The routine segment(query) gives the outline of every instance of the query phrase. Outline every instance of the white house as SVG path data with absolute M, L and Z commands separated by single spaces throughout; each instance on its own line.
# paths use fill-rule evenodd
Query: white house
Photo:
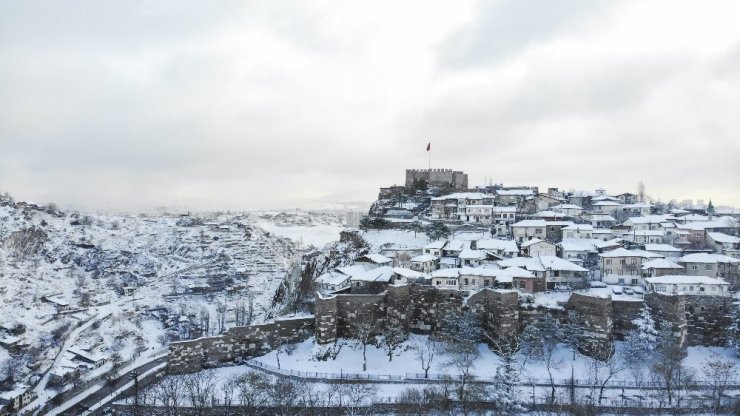
M 458 290 L 459 286 L 460 269 L 456 268 L 452 268 L 448 269 L 442 269 L 431 272 L 432 286 L 439 289 Z
M 437 269 L 437 266 L 439 262 L 439 257 L 429 254 L 423 254 L 418 256 L 411 258 L 410 263 L 410 267 L 412 270 L 424 273 L 429 273 Z
M 544 239 L 546 235 L 546 222 L 543 220 L 523 220 L 525 221 L 520 221 L 511 225 L 511 231 L 515 241 L 521 243 L 529 240 L 533 238 L 537 238 Z
M 568 216 L 575 217 L 579 216 L 583 213 L 584 209 L 580 206 L 573 204 L 559 204 L 561 205 L 556 205 L 549 208 L 553 211 L 562 213 Z
M 521 244 L 522 253 L 527 256 L 533 257 L 550 256 L 556 256 L 557 252 L 557 248 L 556 245 L 547 241 L 541 240 L 538 238 L 533 238 L 532 240 L 526 241 Z
M 478 240 L 476 243 L 476 248 L 480 250 L 484 250 L 500 257 L 517 257 L 519 250 L 515 242 L 511 240 L 487 239 L 485 240 Z
M 654 253 L 659 254 L 665 257 L 670 258 L 677 258 L 682 256 L 683 250 L 668 244 L 645 244 L 645 250 Z
M 573 224 L 563 228 L 562 231 L 563 235 L 563 239 L 589 239 L 593 238 L 593 226 L 584 224 Z
M 730 284 L 721 279 L 704 276 L 666 275 L 662 276 L 645 278 L 649 291 L 667 294 L 679 294 L 729 297 L 731 294 L 729 290 Z
M 657 258 L 642 263 L 641 267 L 642 271 L 643 277 L 652 277 L 666 275 L 674 275 L 682 272 L 684 267 L 670 260 L 663 258 Z
M 657 258 L 661 258 L 661 255 L 641 250 L 629 250 L 620 247 L 620 248 L 599 254 L 602 277 L 602 281 L 610 284 L 627 285 L 639 285 L 643 283 L 641 269 L 642 263 Z

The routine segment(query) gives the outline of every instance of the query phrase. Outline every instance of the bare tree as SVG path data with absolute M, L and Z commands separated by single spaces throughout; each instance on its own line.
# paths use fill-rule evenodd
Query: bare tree
M 184 379 L 184 386 L 191 405 L 198 415 L 206 414 L 208 406 L 212 404 L 214 397 L 214 392 L 216 380 L 213 372 L 202 371 L 197 373 L 187 375 Z
M 181 399 L 184 393 L 184 387 L 181 376 L 170 376 L 162 379 L 154 389 L 154 396 L 161 402 L 166 414 L 174 416 L 178 414 L 178 410 L 181 403 Z
M 428 379 L 428 374 L 436 354 L 439 350 L 440 346 L 436 339 L 430 336 L 427 340 L 427 342 L 419 341 L 415 342 L 413 347 L 417 358 L 421 364 L 422 368 L 424 371 L 424 377 Z
M 592 356 L 589 360 L 589 378 L 592 387 L 592 391 L 598 390 L 598 404 L 601 404 L 606 386 L 614 377 L 624 370 L 625 367 L 621 359 L 615 354 L 612 346 L 608 343 L 600 343 L 592 346 Z M 591 394 L 592 400 L 595 395 Z
M 239 393 L 241 407 L 245 414 L 254 414 L 256 408 L 266 405 L 270 402 L 271 394 L 271 384 L 269 378 L 261 373 L 251 372 L 237 378 L 236 382 Z
M 351 416 L 358 415 L 370 405 L 377 394 L 377 388 L 374 384 L 358 383 L 352 383 L 348 382 L 339 385 L 338 391 L 339 395 L 340 407 L 344 410 L 347 415 Z
M 734 360 L 725 360 L 718 353 L 713 353 L 711 357 L 706 360 L 702 369 L 703 380 L 710 386 L 714 403 L 714 411 L 720 412 L 722 398 L 728 388 L 729 382 L 734 379 L 737 372 Z
M 655 353 L 651 367 L 651 372 L 655 381 L 661 384 L 663 389 L 667 396 L 668 404 L 673 404 L 674 394 L 680 384 L 685 378 L 687 373 L 686 369 L 682 366 L 682 360 L 685 356 L 685 352 L 681 347 L 678 340 L 674 336 L 671 329 L 671 324 L 667 322 L 663 322 L 659 333 L 656 339 Z
M 226 313 L 227 309 L 226 304 L 221 302 L 222 301 L 217 301 L 216 304 L 218 331 L 219 335 L 225 331 Z
M 389 357 L 389 363 L 392 359 L 397 350 L 401 347 L 408 337 L 407 331 L 403 327 L 398 320 L 393 319 L 389 319 L 383 331 L 383 335 L 381 339 L 381 343 Z
M 354 338 L 356 341 L 355 347 L 362 350 L 363 360 L 363 371 L 367 371 L 367 360 L 366 351 L 368 345 L 375 345 L 377 334 L 378 336 L 378 321 L 373 311 L 372 313 L 360 314 L 354 318 L 354 320 L 351 326 Z

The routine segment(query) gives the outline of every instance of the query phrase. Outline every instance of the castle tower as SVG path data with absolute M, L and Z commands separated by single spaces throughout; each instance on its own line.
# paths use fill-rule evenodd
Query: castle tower
M 712 221 L 715 211 L 714 207 L 710 198 L 708 206 L 706 210 L 706 212 L 708 215 L 708 220 L 711 221 Z

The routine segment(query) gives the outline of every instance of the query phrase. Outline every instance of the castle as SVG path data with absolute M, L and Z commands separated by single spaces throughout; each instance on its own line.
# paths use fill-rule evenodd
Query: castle
M 463 189 L 468 189 L 468 175 L 460 171 L 454 171 L 450 169 L 406 169 L 406 175 L 405 186 L 410 189 L 417 183 L 424 182 L 428 185 L 442 188 Z

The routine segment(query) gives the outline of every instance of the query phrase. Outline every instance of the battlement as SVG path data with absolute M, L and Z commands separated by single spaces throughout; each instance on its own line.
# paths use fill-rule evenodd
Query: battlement
M 463 172 L 450 169 L 436 169 L 406 169 L 406 177 L 405 186 L 409 188 L 422 181 L 428 185 L 446 188 L 461 189 L 467 189 L 468 185 L 468 175 Z

